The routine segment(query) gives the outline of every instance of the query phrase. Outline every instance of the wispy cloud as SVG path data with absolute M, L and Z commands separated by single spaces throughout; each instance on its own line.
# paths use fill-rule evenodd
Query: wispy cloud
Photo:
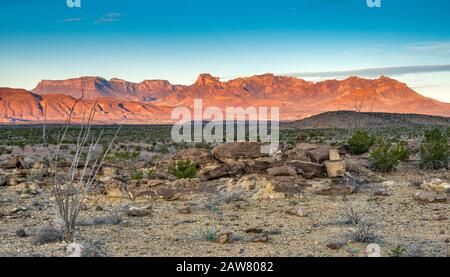
M 105 23 L 115 22 L 120 20 L 120 19 L 123 15 L 122 13 L 118 13 L 113 12 L 106 14 L 100 17 L 94 21 L 94 24 Z
M 345 78 L 351 76 L 357 76 L 371 78 L 375 78 L 383 75 L 394 76 L 398 76 L 406 74 L 421 73 L 446 72 L 450 72 L 450 65 L 426 65 L 424 66 L 413 66 L 391 67 L 369 68 L 358 69 L 354 70 L 338 71 L 310 72 L 304 72 L 283 74 L 283 75 L 310 78 Z
M 418 42 L 407 45 L 407 49 L 411 50 L 416 51 L 434 52 L 450 54 L 450 41 L 436 41 L 434 42 Z
M 68 18 L 57 21 L 60 22 L 67 23 L 74 22 L 79 22 L 83 20 L 83 17 L 76 17 L 74 18 Z

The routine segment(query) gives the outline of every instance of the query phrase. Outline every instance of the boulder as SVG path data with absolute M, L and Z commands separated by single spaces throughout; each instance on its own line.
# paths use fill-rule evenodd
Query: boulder
M 318 163 L 320 164 L 327 160 L 329 160 L 330 146 L 326 145 L 322 145 L 315 149 L 309 150 L 307 152 L 312 162 Z
M 8 159 L 4 161 L 0 164 L 0 168 L 7 169 L 23 169 L 28 168 L 28 166 L 25 161 L 23 157 L 19 156 L 13 156 Z
M 297 148 L 293 148 L 295 149 L 291 149 L 282 154 L 282 159 L 285 160 L 297 160 L 310 162 L 311 160 L 308 156 L 308 154 L 304 150 Z
M 194 163 L 199 165 L 203 165 L 214 162 L 214 158 L 210 151 L 206 149 L 199 149 L 196 148 L 192 149 L 185 149 L 180 151 L 174 155 L 174 160 L 190 160 Z
M 273 158 L 267 157 L 261 157 L 263 158 L 252 159 L 254 160 L 249 160 L 245 162 L 245 171 L 247 174 L 256 173 L 265 173 L 268 168 L 272 167 L 273 163 L 275 162 Z
M 444 194 L 439 194 L 435 192 L 430 191 L 426 191 L 424 192 L 420 192 L 416 193 L 415 197 L 418 201 L 426 203 L 441 202 L 447 202 L 447 196 Z
M 438 178 L 435 178 L 429 181 L 424 181 L 422 184 L 422 189 L 428 191 L 433 191 L 439 193 L 445 193 L 450 194 L 450 184 Z
M 269 179 L 269 181 L 271 185 L 271 189 L 275 192 L 280 192 L 286 195 L 287 196 L 293 196 L 297 194 L 300 194 L 307 185 L 303 177 L 299 176 L 279 176 L 277 177 L 273 177 Z
M 201 175 L 202 180 L 212 180 L 237 174 L 244 171 L 245 166 L 243 164 L 237 163 L 229 163 L 231 164 L 225 163 L 227 164 L 222 164 L 213 168 L 204 170 Z
M 297 176 L 297 174 L 296 169 L 291 166 L 281 166 L 279 167 L 275 167 L 267 169 L 267 173 L 271 176 Z
M 265 144 L 258 142 L 233 142 L 231 143 L 226 143 L 215 147 L 212 151 L 212 155 L 219 160 L 225 162 L 230 159 L 235 160 L 242 158 L 245 159 L 253 159 L 268 156 L 268 154 L 261 152 L 261 147 L 265 145 Z
M 9 180 L 7 176 L 5 175 L 0 175 L 0 186 L 7 186 L 9 184 Z
M 329 154 L 329 160 L 332 161 L 336 161 L 341 160 L 340 153 L 338 149 L 330 149 Z
M 315 163 L 311 162 L 307 162 L 303 161 L 294 160 L 292 161 L 288 161 L 286 164 L 294 168 L 299 174 L 299 172 L 303 172 L 305 174 L 312 174 L 313 177 L 319 177 L 319 178 L 324 176 L 324 167 L 320 164 Z
M 346 168 L 345 163 L 343 160 L 332 160 L 328 161 L 324 161 L 326 162 L 324 163 L 327 170 L 328 177 L 333 178 L 340 176 L 344 176 L 342 175 L 346 172 Z

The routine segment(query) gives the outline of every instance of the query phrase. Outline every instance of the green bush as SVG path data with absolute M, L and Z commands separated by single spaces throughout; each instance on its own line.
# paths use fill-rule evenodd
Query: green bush
M 197 165 L 190 160 L 178 160 L 175 165 L 170 169 L 171 173 L 179 179 L 189 178 L 193 178 L 196 177 L 197 173 Z
M 139 170 L 132 172 L 131 177 L 132 180 L 140 180 L 144 178 L 144 174 L 143 171 Z
M 439 129 L 435 128 L 435 129 L 425 132 L 424 138 L 420 147 L 420 154 L 421 160 L 420 164 L 422 168 L 431 169 L 448 168 L 448 160 L 450 156 L 450 147 L 448 143 L 448 139 L 446 135 Z
M 369 149 L 374 143 L 375 142 L 375 138 L 369 135 L 367 132 L 363 131 L 357 130 L 353 136 L 348 141 L 350 153 L 357 155 L 361 154 L 366 153 Z
M 400 141 L 392 150 L 397 156 L 400 161 L 404 161 L 409 159 L 410 154 L 408 149 L 407 148 L 407 142 L 405 141 Z
M 398 164 L 400 159 L 399 156 L 399 152 L 403 152 L 398 149 L 400 145 L 394 146 L 390 143 L 384 143 L 384 142 L 375 148 L 374 148 L 370 155 L 371 163 L 373 169 L 383 172 L 389 172 L 393 171 Z

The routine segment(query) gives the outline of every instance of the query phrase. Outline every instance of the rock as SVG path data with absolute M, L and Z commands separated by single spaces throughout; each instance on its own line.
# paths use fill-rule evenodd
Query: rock
M 231 143 L 226 143 L 215 147 L 212 151 L 212 155 L 220 161 L 225 162 L 229 159 L 236 160 L 241 158 L 248 159 L 253 159 L 263 157 L 268 155 L 261 152 L 261 147 L 265 145 L 265 144 L 257 142 L 233 142 Z
M 330 146 L 326 145 L 320 145 L 318 148 L 310 150 L 307 150 L 307 152 L 312 162 L 318 163 L 320 164 L 327 160 L 329 160 Z
M 426 203 L 441 202 L 446 202 L 447 200 L 447 196 L 444 194 L 440 194 L 430 191 L 426 191 L 424 192 L 417 192 L 415 196 L 415 197 L 418 201 Z
M 257 200 L 265 200 L 272 199 L 270 200 L 281 199 L 285 199 L 285 194 L 281 192 L 275 192 L 271 183 L 270 185 L 266 186 L 266 188 L 260 190 L 253 195 L 252 194 L 252 199 Z
M 435 220 L 440 221 L 444 221 L 448 220 L 448 216 L 444 214 L 440 214 L 440 215 L 434 217 Z
M 445 193 L 450 194 L 450 184 L 438 178 L 436 178 L 429 181 L 424 181 L 422 184 L 422 189 L 428 191 L 433 191 L 439 193 Z
M 271 185 L 271 189 L 275 192 L 281 192 L 287 196 L 292 196 L 298 194 L 300 194 L 307 185 L 305 182 L 304 178 L 300 176 L 280 176 L 276 177 L 273 177 L 269 179 L 269 181 Z
M 180 151 L 174 155 L 174 160 L 190 160 L 194 163 L 199 165 L 203 165 L 214 162 L 214 158 L 210 151 L 206 149 L 200 149 L 195 148 L 191 149 L 184 149 Z
M 216 240 L 217 243 L 221 244 L 225 244 L 230 242 L 231 241 L 231 237 L 232 233 L 230 232 L 225 232 L 227 233 L 223 233 L 219 234 Z
M 297 160 L 311 162 L 311 159 L 309 158 L 307 153 L 303 150 L 298 148 L 294 148 L 287 151 L 282 155 L 282 158 L 285 160 Z
M 273 158 L 266 157 L 262 157 L 262 158 L 253 159 L 246 162 L 245 165 L 245 171 L 247 174 L 256 173 L 265 173 L 267 169 L 271 167 L 274 162 Z
M 295 169 L 291 166 L 281 166 L 279 167 L 275 167 L 267 169 L 267 173 L 271 176 L 297 176 L 297 173 Z
M 113 167 L 103 167 L 102 170 L 102 176 L 109 178 L 112 178 L 116 176 L 117 174 L 116 169 Z
M 310 162 L 301 161 L 297 160 L 292 160 L 294 161 L 288 161 L 287 164 L 288 165 L 294 168 L 297 172 L 301 171 L 305 174 L 311 174 L 315 177 L 319 177 L 319 178 L 324 176 L 324 167 L 321 165 L 316 163 Z
M 28 168 L 28 166 L 25 162 L 24 158 L 20 156 L 13 156 L 8 159 L 9 160 L 4 161 L 0 164 L 0 168 L 7 169 L 16 169 L 14 168 L 20 169 L 24 169 Z
M 126 212 L 127 216 L 136 217 L 143 217 L 147 216 L 151 214 L 150 209 L 150 207 L 140 207 L 132 206 L 128 208 Z
M 16 231 L 16 235 L 20 238 L 26 237 L 27 235 L 25 229 L 21 228 L 22 229 L 19 229 Z
M 263 231 L 263 229 L 255 227 L 250 227 L 252 228 L 247 228 L 247 229 L 243 231 L 246 233 L 262 233 Z
M 186 206 L 182 208 L 177 211 L 181 214 L 190 214 L 191 212 L 191 208 L 188 206 Z
M 5 175 L 0 175 L 0 186 L 5 186 L 9 185 L 9 180 L 7 176 Z
M 374 193 L 375 196 L 389 196 L 389 193 L 387 189 L 385 188 L 379 188 L 375 190 Z
M 337 161 L 341 160 L 340 153 L 338 149 L 330 149 L 329 154 L 329 160 L 332 161 Z
M 173 200 L 176 198 L 174 190 L 168 187 L 159 187 L 155 189 L 155 192 L 156 196 L 164 200 Z
M 326 195 L 331 196 L 331 195 L 335 196 L 342 195 L 349 195 L 353 193 L 354 192 L 354 188 L 352 186 L 343 184 L 328 184 L 316 189 L 315 193 L 319 195 Z
M 263 232 L 258 234 L 257 234 L 250 240 L 253 242 L 263 243 L 267 243 L 269 240 L 269 236 L 268 232 Z
M 342 241 L 332 240 L 327 243 L 327 247 L 333 250 L 337 250 L 343 247 L 346 243 Z
M 287 214 L 296 216 L 301 217 L 307 217 L 308 215 L 308 213 L 306 211 L 299 207 L 289 210 L 286 211 Z
M 346 171 L 345 162 L 342 160 L 335 160 L 331 161 L 325 161 L 325 163 L 324 163 L 327 170 L 328 177 L 333 178 L 340 176 L 343 176 Z
M 239 163 L 229 163 L 231 164 L 225 163 L 227 164 L 222 164 L 218 166 L 211 169 L 206 169 L 202 172 L 201 177 L 204 180 L 212 180 L 221 178 L 226 177 L 231 175 L 235 175 L 239 173 L 244 171 L 244 165 Z

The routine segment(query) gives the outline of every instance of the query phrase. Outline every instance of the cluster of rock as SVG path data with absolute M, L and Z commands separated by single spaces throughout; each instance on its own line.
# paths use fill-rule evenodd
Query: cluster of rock
M 109 200 L 142 202 L 157 198 L 168 200 L 174 200 L 203 192 L 244 192 L 254 199 L 280 199 L 298 195 L 313 184 L 320 185 L 313 192 L 319 195 L 341 195 L 350 194 L 359 189 L 355 184 L 372 183 L 380 183 L 379 177 L 369 170 L 369 163 L 366 157 L 349 155 L 346 146 L 333 147 L 323 144 L 300 143 L 294 146 L 281 146 L 277 153 L 270 155 L 262 152 L 263 143 L 255 142 L 222 143 L 211 150 L 203 149 L 184 149 L 175 154 L 156 161 L 120 161 L 104 165 L 98 179 L 98 185 L 93 195 L 106 196 Z M 48 185 L 51 181 L 48 167 L 41 161 L 31 163 L 19 156 L 12 156 L 0 164 L 0 186 L 10 185 L 19 187 L 24 196 L 38 194 L 42 186 Z M 443 185 L 435 180 L 424 185 L 423 190 L 416 195 L 417 200 L 423 202 L 447 202 L 449 193 L 448 188 L 439 190 Z M 185 179 L 177 179 L 169 170 L 179 160 L 190 160 L 198 167 L 197 178 Z M 140 170 L 146 178 L 131 178 L 132 172 Z M 382 187 L 375 195 L 387 196 L 388 192 Z M 322 178 L 316 182 L 306 179 Z M 66 165 L 61 164 L 62 173 Z

